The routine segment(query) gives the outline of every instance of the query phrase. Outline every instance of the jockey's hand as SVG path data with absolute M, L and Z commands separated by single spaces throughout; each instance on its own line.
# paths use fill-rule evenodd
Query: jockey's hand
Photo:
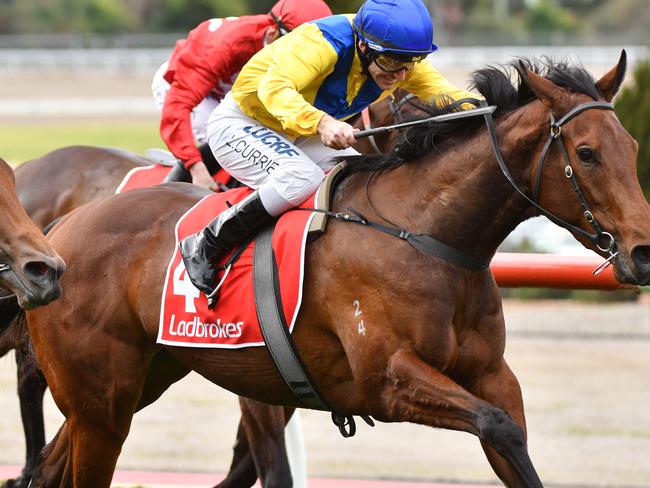
M 201 160 L 191 166 L 189 170 L 192 177 L 192 183 L 202 187 L 204 187 L 216 192 L 218 191 L 218 187 L 216 183 L 210 174 L 205 164 Z
M 353 145 L 356 141 L 356 140 L 353 134 L 359 130 L 354 128 L 349 124 L 335 119 L 329 115 L 325 114 L 321 119 L 317 127 L 317 132 L 320 136 L 322 143 L 328 147 L 336 149 L 344 149 Z

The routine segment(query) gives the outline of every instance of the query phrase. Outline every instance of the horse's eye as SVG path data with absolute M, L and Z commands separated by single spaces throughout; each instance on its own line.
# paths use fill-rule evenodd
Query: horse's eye
M 596 158 L 594 153 L 591 148 L 586 147 L 582 147 L 577 149 L 577 153 L 580 160 L 584 163 L 592 164 L 596 162 Z

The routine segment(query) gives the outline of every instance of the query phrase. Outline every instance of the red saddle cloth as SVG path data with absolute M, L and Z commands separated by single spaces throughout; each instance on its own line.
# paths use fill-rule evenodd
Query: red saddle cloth
M 213 310 L 208 308 L 206 295 L 195 288 L 187 276 L 177 244 L 184 238 L 201 230 L 219 214 L 227 208 L 227 202 L 234 204 L 244 198 L 252 191 L 248 188 L 239 188 L 223 193 L 218 193 L 205 197 L 180 218 L 175 227 L 176 247 L 167 269 L 161 304 L 158 343 L 177 346 L 219 348 L 236 348 L 264 345 L 256 313 L 253 286 L 253 243 L 249 244 L 226 277 L 221 289 L 219 301 Z M 300 307 L 303 276 L 305 244 L 310 221 L 315 213 L 295 210 L 285 213 L 277 222 L 272 240 L 272 244 L 278 266 L 279 283 L 282 305 L 288 328 L 292 331 Z M 302 208 L 313 208 L 314 196 L 303 203 Z
M 129 171 L 117 188 L 115 193 L 120 193 L 139 188 L 143 188 L 161 184 L 171 171 L 173 167 L 160 164 L 154 164 L 149 166 L 137 167 Z M 230 181 L 230 175 L 221 168 L 213 177 L 214 180 L 225 185 Z

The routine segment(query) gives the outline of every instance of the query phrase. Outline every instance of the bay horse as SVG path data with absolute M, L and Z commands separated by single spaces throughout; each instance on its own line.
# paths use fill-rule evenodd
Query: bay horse
M 37 226 L 44 228 L 57 219 L 86 203 L 112 195 L 130 170 L 154 164 L 153 160 L 122 149 L 86 146 L 68 146 L 50 152 L 43 156 L 23 163 L 16 170 L 16 187 L 19 198 L 28 214 Z M 26 442 L 26 460 L 20 476 L 5 482 L 6 488 L 27 488 L 37 457 L 45 443 L 43 411 L 43 397 L 47 387 L 47 383 L 33 356 L 29 353 L 28 338 L 21 336 L 17 321 L 11 321 L 18 309 L 0 309 L 0 321 L 7 322 L 4 329 L 0 328 L 0 358 L 12 349 L 16 350 L 18 393 Z M 400 89 L 391 97 L 369 107 L 366 113 L 351 120 L 352 125 L 360 129 L 389 125 L 422 113 L 418 101 Z M 359 139 L 355 147 L 360 153 L 391 152 L 396 140 L 396 133 L 380 135 L 373 139 Z M 281 438 L 282 450 L 275 454 L 273 463 L 265 464 L 260 461 L 260 472 L 290 471 Z M 256 404 L 253 400 L 242 399 L 242 409 L 255 409 L 255 418 L 258 423 L 263 418 L 271 418 L 277 415 L 271 406 Z M 242 486 L 243 466 L 226 477 L 223 486 Z M 249 445 L 243 426 L 239 430 L 237 449 Z M 245 464 L 247 478 L 257 479 L 257 473 L 251 461 Z M 254 440 L 252 445 L 254 453 L 258 442 Z M 236 456 L 232 465 L 237 465 L 240 459 Z M 281 432 L 284 427 L 284 419 L 279 423 Z
M 478 120 L 412 129 L 392 156 L 364 157 L 351 161 L 352 173 L 337 187 L 332 208 L 343 213 L 351 206 L 370 219 L 397 222 L 410 231 L 438 237 L 464 257 L 461 264 L 418 251 L 401 238 L 335 220 L 322 237 L 307 246 L 303 301 L 292 337 L 306 367 L 326 402 L 342 414 L 369 415 L 382 422 L 411 422 L 472 433 L 477 436 L 494 471 L 507 486 L 542 487 L 527 450 L 525 417 L 519 383 L 504 358 L 505 328 L 499 291 L 487 264 L 507 235 L 522 221 L 541 212 L 549 212 L 585 246 L 610 259 L 619 282 L 644 285 L 650 282 L 650 210 L 636 178 L 637 143 L 621 126 L 610 103 L 622 82 L 626 65 L 624 52 L 618 64 L 596 82 L 581 68 L 562 63 L 548 65 L 546 72 L 524 62 L 518 69 L 522 81 L 516 89 L 498 69 L 480 70 L 473 79 L 488 103 L 499 107 L 493 134 Z M 168 261 L 175 245 L 173 227 L 180 216 L 206 193 L 190 185 L 172 184 L 137 190 L 94 202 L 70 213 L 48 234 L 53 246 L 76 266 L 62 278 L 66 294 L 48 307 L 25 312 L 37 360 L 43 367 L 54 399 L 66 419 L 53 441 L 43 450 L 31 486 L 108 487 L 134 412 L 155 400 L 169 385 L 192 370 L 232 392 L 267 403 L 292 407 L 303 406 L 284 383 L 265 348 L 204 350 L 156 345 L 161 291 Z M 365 327 L 362 334 L 355 313 L 362 311 Z
M 0 210 L 2 214 L 0 221 L 0 286 L 14 294 L 18 305 L 25 309 L 39 307 L 59 298 L 61 291 L 59 279 L 65 269 L 65 264 L 43 235 L 39 228 L 34 225 L 21 205 L 17 197 L 13 170 L 4 160 L 0 158 Z M 2 308 L 6 300 L 0 300 L 0 311 Z M 0 323 L 0 332 L 4 324 Z

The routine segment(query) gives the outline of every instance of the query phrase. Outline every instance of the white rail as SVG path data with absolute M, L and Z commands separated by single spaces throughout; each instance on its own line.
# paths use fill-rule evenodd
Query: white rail
M 0 49 L 0 71 L 41 70 L 92 71 L 117 72 L 152 72 L 169 56 L 172 46 L 168 49 L 155 48 L 149 49 L 136 48 L 132 49 Z M 640 60 L 650 58 L 650 48 L 646 46 L 622 46 L 602 46 L 553 46 L 443 47 L 430 57 L 437 67 L 448 68 L 473 69 L 484 65 L 507 62 L 516 57 L 538 57 L 545 55 L 558 59 L 568 57 L 575 61 L 579 61 L 595 72 L 606 69 L 615 63 L 623 47 L 627 50 L 629 63 L 632 65 Z

